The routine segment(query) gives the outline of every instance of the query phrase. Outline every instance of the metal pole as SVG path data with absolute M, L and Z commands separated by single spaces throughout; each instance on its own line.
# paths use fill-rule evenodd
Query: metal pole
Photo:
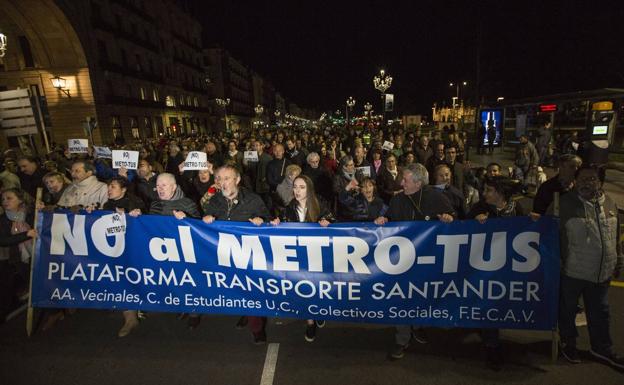
M 46 129 L 43 115 L 40 104 L 39 94 L 34 92 L 33 88 L 37 89 L 35 87 L 31 86 L 31 93 L 33 94 L 38 113 L 45 144 L 47 152 L 49 154 L 50 150 L 49 142 Z
M 32 306 L 32 298 L 33 276 L 34 267 L 36 260 L 36 250 L 37 240 L 33 238 L 32 257 L 30 263 L 30 272 L 29 293 L 27 315 L 26 329 L 28 338 L 32 335 L 33 331 L 34 308 Z M 41 188 L 37 188 L 36 199 L 35 208 L 40 201 L 41 203 L 43 189 Z M 38 221 L 39 215 L 39 210 L 36 210 L 34 216 L 34 225 L 36 229 Z

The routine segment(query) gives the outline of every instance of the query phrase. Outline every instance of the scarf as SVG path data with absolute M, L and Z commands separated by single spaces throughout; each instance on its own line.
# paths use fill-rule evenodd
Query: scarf
M 501 209 L 495 208 L 496 212 L 499 217 L 504 217 L 515 216 L 515 209 L 516 205 L 515 201 L 510 200 L 510 202 L 505 206 Z
M 374 159 L 373 164 L 375 168 L 375 171 L 378 172 L 380 167 L 382 163 L 382 160 L 378 159 L 380 160 L 375 160 Z
M 23 211 L 11 211 L 7 210 L 5 213 L 7 217 L 11 222 L 11 234 L 17 234 L 25 232 L 31 229 L 31 227 L 26 221 L 26 213 Z M 31 260 L 32 254 L 32 247 L 33 243 L 32 239 L 28 239 L 18 245 L 21 260 L 23 263 L 27 263 Z
M 349 173 L 345 170 L 343 170 L 343 174 L 346 179 L 350 180 L 354 178 L 355 172 L 351 173 Z

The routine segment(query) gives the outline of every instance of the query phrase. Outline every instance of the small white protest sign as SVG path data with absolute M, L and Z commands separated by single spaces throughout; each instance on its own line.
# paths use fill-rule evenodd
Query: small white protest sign
M 138 168 L 139 151 L 117 150 L 112 150 L 112 157 L 113 169 L 118 169 L 123 167 L 129 170 Z
M 106 215 L 102 216 L 100 220 L 107 236 L 112 236 L 118 234 L 126 234 L 126 219 L 125 214 L 121 213 L 112 213 L 114 214 Z
M 362 175 L 367 177 L 371 177 L 371 170 L 370 166 L 364 166 L 360 167 L 357 167 L 356 170 L 357 171 L 361 172 Z
M 245 151 L 244 154 L 244 159 L 248 161 L 258 161 L 258 155 L 257 151 Z
M 394 148 L 394 143 L 388 141 L 384 141 L 382 148 L 382 149 L 390 151 Z
M 207 155 L 205 152 L 195 151 L 190 151 L 184 163 L 184 170 L 204 170 L 208 168 Z
M 80 154 L 88 153 L 88 139 L 68 139 L 68 149 L 70 153 L 82 153 Z

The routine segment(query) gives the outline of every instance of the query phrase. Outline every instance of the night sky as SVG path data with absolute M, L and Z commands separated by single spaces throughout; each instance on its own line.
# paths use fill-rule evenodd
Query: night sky
M 195 5 L 197 17 L 204 26 L 204 45 L 218 45 L 228 50 L 239 60 L 273 82 L 285 97 L 305 107 L 327 110 L 342 108 L 347 97 L 352 95 L 357 101 L 356 112 L 361 111 L 363 102 L 371 101 L 380 112 L 380 94 L 372 86 L 372 78 L 382 67 L 395 78 L 388 93 L 395 93 L 395 110 L 400 114 L 430 113 L 433 102 L 449 104 L 456 91 L 447 84 L 452 81 L 468 81 L 468 86 L 460 93 L 473 103 L 477 96 L 477 79 L 480 72 L 478 95 L 487 102 L 503 95 L 506 99 L 608 87 L 624 88 L 624 49 L 623 38 L 624 2 L 614 2 L 615 8 L 601 2 L 588 2 L 582 7 L 575 1 L 558 2 L 530 1 L 360 1 L 356 2 L 262 1 L 198 1 Z M 589 7 L 600 3 L 601 8 Z

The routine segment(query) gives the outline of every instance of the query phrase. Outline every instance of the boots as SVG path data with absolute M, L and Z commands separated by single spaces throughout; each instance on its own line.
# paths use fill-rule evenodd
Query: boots
M 118 337 L 124 337 L 130 334 L 131 331 L 139 325 L 138 312 L 134 310 L 128 310 L 123 312 L 125 322 L 123 326 L 118 333 Z

